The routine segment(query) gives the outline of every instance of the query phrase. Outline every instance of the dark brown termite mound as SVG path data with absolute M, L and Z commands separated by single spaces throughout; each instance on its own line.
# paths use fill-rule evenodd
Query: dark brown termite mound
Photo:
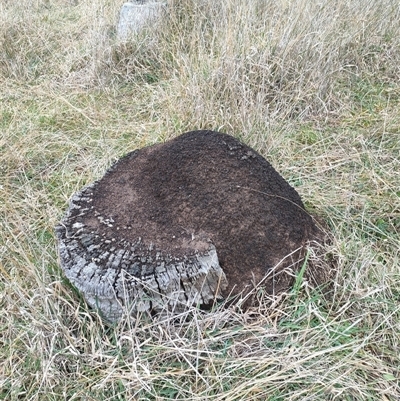
M 56 228 L 61 265 L 67 277 L 83 294 L 89 305 L 99 309 L 108 320 L 117 320 L 126 311 L 133 313 L 140 311 L 158 312 L 168 310 L 179 312 L 191 305 L 207 306 L 218 300 L 250 291 L 260 280 L 268 293 L 273 294 L 288 288 L 304 260 L 306 248 L 312 242 L 323 242 L 323 234 L 306 211 L 298 194 L 261 155 L 231 136 L 213 131 L 196 131 L 186 133 L 168 142 L 147 147 L 128 154 L 111 167 L 104 177 L 73 195 L 66 216 Z

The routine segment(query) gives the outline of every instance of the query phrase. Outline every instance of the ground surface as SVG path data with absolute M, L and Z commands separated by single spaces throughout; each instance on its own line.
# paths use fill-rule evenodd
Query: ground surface
M 162 27 L 154 26 L 128 44 L 116 44 L 114 27 L 120 3 L 113 1 L 24 1 L 0 3 L 0 400 L 185 400 L 398 400 L 400 355 L 399 175 L 400 133 L 400 18 L 398 1 L 311 2 L 303 0 L 289 2 L 195 1 L 171 2 L 175 7 Z M 220 309 L 209 315 L 195 309 L 175 321 L 154 322 L 144 314 L 138 323 L 129 321 L 107 326 L 87 305 L 62 274 L 58 264 L 54 228 L 65 212 L 70 195 L 101 176 L 113 162 L 134 149 L 161 142 L 193 129 L 209 129 L 231 133 L 264 156 L 301 195 L 307 210 L 323 217 L 333 233 L 333 243 L 325 252 L 338 260 L 338 270 L 329 297 L 311 287 L 303 275 L 297 275 L 293 291 L 274 301 L 259 291 L 260 307 L 246 312 L 234 308 Z

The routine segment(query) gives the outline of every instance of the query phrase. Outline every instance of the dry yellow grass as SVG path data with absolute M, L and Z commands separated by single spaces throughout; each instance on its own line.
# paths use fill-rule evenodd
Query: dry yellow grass
M 153 27 L 124 45 L 116 42 L 114 29 L 119 1 L 22 1 L 0 3 L 0 400 L 358 400 L 398 400 L 400 396 L 400 162 L 400 10 L 397 0 L 274 1 L 204 0 L 170 1 L 169 12 L 160 28 Z M 235 135 L 262 153 L 301 194 L 309 209 L 326 218 L 335 238 L 328 252 L 338 259 L 338 273 L 328 297 L 304 283 L 295 291 L 272 304 L 260 293 L 261 307 L 245 313 L 234 309 L 218 309 L 212 315 L 193 310 L 177 321 L 152 322 L 148 317 L 111 326 L 104 324 L 67 282 L 59 269 L 53 227 L 63 214 L 70 194 L 101 175 L 113 160 L 131 150 L 175 136 L 184 131 L 203 128 L 216 129 Z

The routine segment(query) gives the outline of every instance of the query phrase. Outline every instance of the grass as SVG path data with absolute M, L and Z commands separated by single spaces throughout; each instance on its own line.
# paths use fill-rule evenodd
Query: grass
M 400 117 L 400 8 L 396 0 L 311 2 L 304 0 L 265 2 L 190 0 L 170 2 L 169 12 L 160 26 L 153 26 L 127 43 L 117 43 L 114 28 L 120 1 L 22 1 L 1 3 L 0 9 L 0 400 L 296 400 L 398 400 L 400 396 Z M 192 309 L 175 321 L 154 322 L 146 316 L 114 325 L 103 323 L 65 279 L 59 267 L 53 228 L 63 214 L 72 193 L 100 176 L 114 160 L 131 150 L 171 138 L 186 130 L 217 129 L 233 134 L 263 154 L 300 193 L 308 208 L 326 220 L 334 238 L 327 252 L 339 261 L 329 296 L 309 285 L 301 271 L 293 291 L 272 302 L 259 289 L 260 306 L 244 312 L 237 308 L 218 308 L 211 314 Z

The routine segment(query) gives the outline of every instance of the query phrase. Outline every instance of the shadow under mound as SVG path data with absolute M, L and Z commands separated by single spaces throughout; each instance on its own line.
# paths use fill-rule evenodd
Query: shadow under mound
M 168 142 L 147 147 L 130 153 L 121 159 L 100 179 L 74 195 L 65 217 L 57 228 L 61 265 L 67 277 L 83 293 L 89 305 L 99 309 L 107 319 L 114 320 L 120 318 L 127 307 L 131 312 L 172 310 L 178 313 L 190 305 L 208 306 L 229 296 L 248 293 L 260 280 L 266 292 L 272 295 L 291 287 L 296 273 L 303 263 L 307 247 L 324 243 L 326 235 L 306 211 L 298 194 L 261 155 L 229 135 L 211 131 L 195 131 L 186 133 Z M 316 284 L 326 281 L 325 272 L 317 269 L 311 273 Z

